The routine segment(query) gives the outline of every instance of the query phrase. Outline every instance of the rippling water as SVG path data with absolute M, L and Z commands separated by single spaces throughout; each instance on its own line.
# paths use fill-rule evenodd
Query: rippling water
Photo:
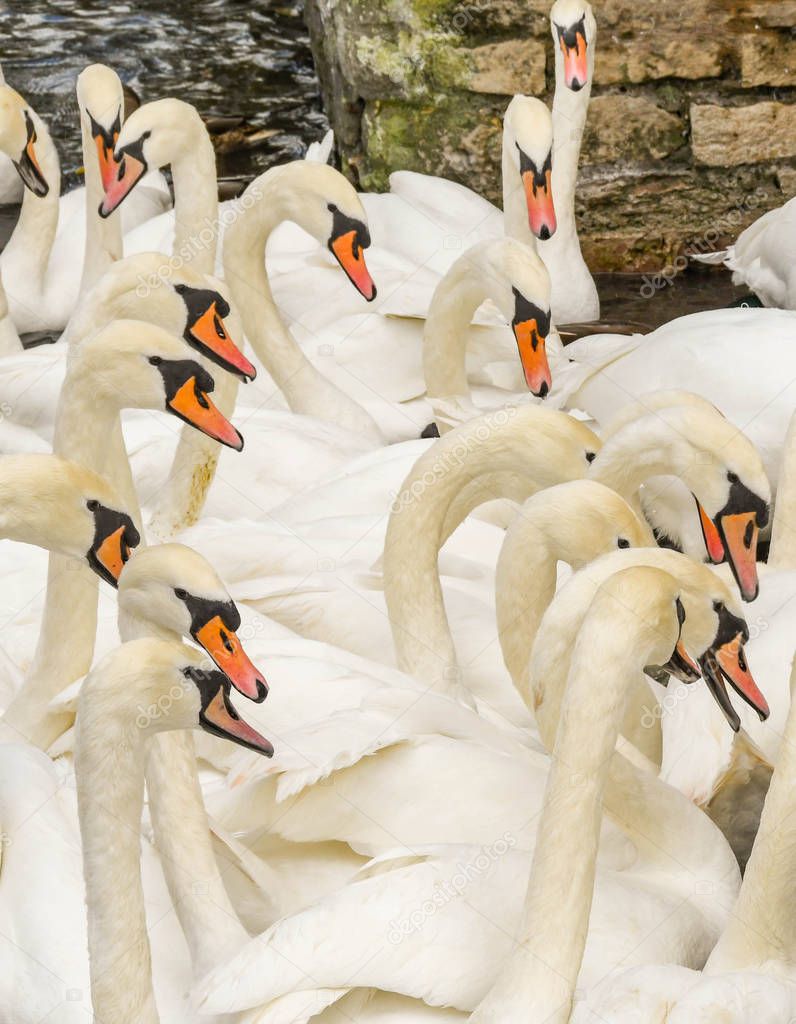
M 279 132 L 259 147 L 223 155 L 220 172 L 248 179 L 277 162 L 302 156 L 308 142 L 320 137 L 326 128 L 300 3 L 253 0 L 138 0 L 128 3 L 97 0 L 0 0 L 0 59 L 8 83 L 20 91 L 47 123 L 56 141 L 67 183 L 75 183 L 81 162 L 79 125 L 74 89 L 76 75 L 88 63 L 99 61 L 110 64 L 143 101 L 174 95 L 195 105 L 202 114 L 243 114 L 253 127 L 275 129 Z

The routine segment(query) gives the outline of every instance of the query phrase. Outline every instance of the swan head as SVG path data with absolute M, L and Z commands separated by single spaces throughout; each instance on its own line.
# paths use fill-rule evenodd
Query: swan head
M 0 150 L 11 159 L 25 187 L 38 197 L 45 197 L 49 191 L 49 185 L 41 168 L 36 150 L 37 130 L 33 112 L 21 96 L 7 85 L 1 85 L 0 90 Z
M 281 186 L 280 204 L 286 219 L 294 221 L 321 244 L 328 248 L 359 293 L 369 302 L 375 299 L 378 292 L 365 262 L 365 250 L 372 244 L 365 210 L 354 188 L 340 172 L 328 165 L 302 160 L 283 166 L 270 173 Z M 253 195 L 258 187 L 259 178 L 250 187 Z
M 225 445 L 239 451 L 243 449 L 243 438 L 208 397 L 215 387 L 213 377 L 194 358 L 185 341 L 170 334 L 159 326 L 144 321 L 117 320 L 78 344 L 68 375 L 76 374 L 90 386 L 93 398 L 111 403 L 118 408 L 142 408 L 163 410 Z
M 245 381 L 254 381 L 257 372 L 255 367 L 243 354 L 228 333 L 224 321 L 230 314 L 230 305 L 218 291 L 204 287 L 198 287 L 176 281 L 172 286 L 174 292 L 181 300 L 185 308 L 186 316 L 183 338 L 193 348 L 200 352 L 205 358 Z
M 122 502 L 111 487 L 95 473 L 74 463 L 49 454 L 6 455 L 0 459 L 0 494 L 5 536 L 37 545 L 84 562 L 105 581 L 115 587 L 131 551 L 140 543 L 140 535 Z
M 551 326 L 550 299 L 551 286 L 548 271 L 539 257 L 530 247 L 512 238 L 506 237 L 489 243 L 478 251 L 472 250 L 474 269 L 480 283 L 484 283 L 486 292 L 512 327 L 527 386 L 534 396 L 544 397 L 549 392 L 552 382 L 546 351 L 546 342 Z M 462 259 L 468 259 L 467 252 Z
M 509 104 L 504 115 L 504 146 L 519 176 L 524 192 L 531 232 L 538 238 L 544 240 L 550 238 L 556 231 L 556 219 L 552 189 L 553 135 L 552 115 L 546 105 L 538 99 L 516 94 Z
M 564 561 L 577 570 L 588 564 L 595 558 L 605 553 L 646 546 L 653 541 L 649 530 L 626 501 L 614 490 L 598 482 L 586 479 L 578 479 L 545 488 L 526 500 L 512 528 L 513 532 L 526 529 L 526 523 L 534 535 L 541 534 L 557 561 Z
M 582 90 L 589 82 L 594 63 L 593 50 L 596 39 L 597 26 L 590 4 L 582 0 L 556 0 L 551 10 L 550 17 L 553 39 L 556 50 L 556 63 L 562 65 L 566 87 L 574 92 Z
M 744 600 L 753 601 L 759 592 L 756 559 L 758 531 L 767 524 L 771 497 L 770 486 L 759 454 L 747 437 L 717 411 L 705 405 L 689 404 L 661 410 L 632 422 L 614 433 L 601 450 L 595 468 L 597 475 L 612 460 L 633 462 L 628 457 L 631 451 L 661 452 L 667 466 L 657 471 L 678 475 L 694 496 L 709 558 L 715 565 L 727 559 Z
M 76 92 L 81 115 L 95 145 L 103 190 L 107 190 L 117 178 L 118 165 L 114 157 L 114 151 L 121 129 L 123 110 L 123 95 L 121 83 L 118 76 L 111 68 L 101 64 L 92 64 L 85 68 L 77 77 Z
M 242 719 L 230 701 L 230 681 L 224 673 L 209 666 L 203 652 L 171 640 L 148 637 L 124 643 L 104 657 L 86 678 L 80 697 L 81 736 L 79 746 L 83 754 L 91 743 L 107 743 L 107 733 L 103 726 L 108 717 L 118 718 L 125 713 L 136 738 L 172 730 L 200 729 L 269 757 L 273 755 L 273 745 Z
M 750 671 L 744 649 L 749 633 L 738 598 L 709 566 L 695 562 L 678 552 L 652 548 L 641 548 L 605 556 L 583 570 L 586 575 L 598 574 L 598 579 L 629 565 L 651 565 L 669 572 L 680 584 L 680 598 L 685 614 L 680 637 L 680 646 L 672 659 L 665 667 L 684 682 L 690 682 L 700 674 L 731 726 L 737 732 L 741 722 L 728 696 L 727 684 L 764 719 L 769 716 L 769 708 Z
M 99 322 L 108 322 L 117 318 L 134 318 L 150 321 L 175 334 L 181 334 L 185 341 L 205 358 L 245 381 L 256 379 L 256 369 L 236 345 L 225 322 L 232 312 L 223 290 L 223 284 L 212 276 L 203 274 L 186 265 L 175 271 L 161 253 L 140 253 L 113 264 L 100 281 L 79 306 L 72 322 L 71 335 L 78 338 L 95 329 Z
M 150 623 L 156 628 L 191 638 L 205 651 L 241 694 L 258 703 L 266 698 L 268 690 L 265 678 L 248 657 L 237 634 L 241 623 L 240 613 L 214 569 L 201 554 L 184 545 L 172 543 L 138 549 L 121 575 L 119 590 L 119 614 Z
M 195 108 L 189 104 L 173 98 L 166 98 L 147 103 L 135 110 L 125 122 L 118 135 L 113 153 L 116 172 L 105 188 L 105 194 L 99 208 L 100 217 L 106 218 L 114 212 L 150 169 L 156 169 L 173 162 L 176 154 L 187 147 L 198 137 L 206 137 L 206 130 Z

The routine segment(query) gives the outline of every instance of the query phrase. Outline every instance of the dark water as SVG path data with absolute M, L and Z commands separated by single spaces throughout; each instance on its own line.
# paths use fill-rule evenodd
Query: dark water
M 307 143 L 322 136 L 326 127 L 300 2 L 285 0 L 136 0 L 121 2 L 95 0 L 0 0 L 0 58 L 8 84 L 17 89 L 46 121 L 58 147 L 67 186 L 77 182 L 81 160 L 77 105 L 74 95 L 75 77 L 88 62 L 107 62 L 144 101 L 173 95 L 194 104 L 202 114 L 244 114 L 250 129 L 275 129 L 278 133 L 254 149 L 239 147 L 219 158 L 219 172 L 248 180 L 273 164 L 302 156 Z
M 247 133 L 270 128 L 278 133 L 253 148 L 229 138 L 228 151 L 218 156 L 219 174 L 239 179 L 242 185 L 271 165 L 302 156 L 309 142 L 321 137 L 327 129 L 300 2 L 293 0 L 143 0 L 120 2 L 96 0 L 0 0 L 0 58 L 7 81 L 18 90 L 47 122 L 59 149 L 66 188 L 80 182 L 81 155 L 77 105 L 74 94 L 75 77 L 87 63 L 99 61 L 110 64 L 143 101 L 172 95 L 193 103 L 204 116 L 241 114 L 245 117 Z M 743 293 L 732 287 L 727 271 L 691 266 L 672 275 L 596 275 L 605 320 L 630 321 L 651 328 L 685 313 L 728 305 Z M 3 243 L 14 222 L 16 210 L 0 215 L 0 239 Z

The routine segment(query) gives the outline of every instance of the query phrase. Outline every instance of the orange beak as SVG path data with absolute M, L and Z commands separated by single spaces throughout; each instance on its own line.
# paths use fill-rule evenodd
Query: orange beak
M 122 570 L 129 558 L 130 550 L 126 543 L 124 526 L 120 526 L 117 530 L 106 537 L 95 551 L 95 557 L 100 565 L 110 577 L 109 582 L 118 583 Z
M 195 342 L 205 355 L 224 368 L 248 380 L 254 380 L 256 376 L 256 369 L 235 344 L 228 333 L 214 301 L 198 319 L 187 328 L 187 340 Z
M 750 671 L 744 650 L 742 637 L 739 633 L 734 639 L 720 647 L 715 653 L 716 660 L 724 676 L 740 696 L 755 710 L 762 721 L 769 716 L 770 710 L 765 697 L 759 689 Z
M 551 167 L 546 166 L 541 176 L 532 169 L 523 169 L 521 173 L 526 200 L 530 228 L 535 237 L 544 240 L 548 239 L 555 233 L 557 225 L 553 199 L 551 180 Z
M 107 145 L 103 135 L 99 134 L 95 136 L 95 143 L 103 190 L 107 193 L 113 190 L 118 174 L 119 167 L 114 156 L 114 149 L 118 133 L 114 133 L 112 145 Z
M 365 299 L 369 302 L 376 298 L 376 288 L 366 265 L 364 257 L 364 250 L 359 241 L 358 231 L 352 229 L 332 238 L 329 243 L 329 247 L 350 280 Z
M 41 198 L 47 195 L 49 191 L 49 186 L 39 164 L 35 148 L 37 138 L 35 126 L 27 109 L 24 114 L 27 132 L 27 141 L 18 161 L 14 161 L 14 165 L 25 186 L 35 195 Z
M 540 331 L 536 319 L 529 319 L 512 325 L 527 386 L 533 395 L 543 397 L 547 395 L 552 385 L 551 374 L 546 354 L 546 338 Z
M 757 545 L 759 531 L 756 519 L 756 512 L 725 515 L 721 517 L 721 528 L 725 547 L 732 570 L 737 582 L 744 601 L 753 601 L 757 596 L 759 588 L 756 559 Z
M 241 718 L 229 700 L 227 690 L 228 683 L 219 671 L 205 676 L 208 685 L 217 685 L 216 692 L 208 697 L 201 710 L 199 720 L 201 727 L 210 733 L 229 740 L 269 757 L 273 756 L 274 748 L 270 742 Z
M 210 400 L 206 393 L 200 390 L 194 377 L 190 377 L 167 402 L 167 409 L 208 436 L 238 451 L 242 450 L 244 444 L 242 436 Z
M 147 171 L 146 163 L 128 151 L 123 153 L 121 158 L 118 162 L 114 161 L 115 174 L 109 179 L 109 183 L 105 186 L 105 195 L 99 207 L 100 216 L 104 218 L 110 216 L 117 208 Z
M 264 700 L 268 692 L 266 681 L 247 656 L 236 633 L 226 627 L 220 616 L 216 615 L 196 631 L 193 635 L 196 640 L 207 652 L 219 668 L 241 694 L 258 703 Z
M 697 504 L 703 536 L 709 558 L 713 564 L 719 564 L 724 561 L 726 554 L 723 541 L 718 529 L 713 521 L 707 514 L 698 499 Z
M 567 87 L 574 91 L 578 91 L 586 85 L 588 78 L 587 45 L 586 39 L 581 32 L 577 32 L 574 37 L 574 45 L 569 45 L 562 34 L 559 40 L 564 59 L 565 82 Z

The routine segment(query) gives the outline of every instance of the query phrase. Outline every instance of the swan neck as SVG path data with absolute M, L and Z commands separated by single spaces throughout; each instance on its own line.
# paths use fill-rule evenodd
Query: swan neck
M 379 430 L 368 413 L 321 374 L 304 355 L 282 320 L 274 301 L 265 265 L 268 239 L 277 226 L 286 219 L 294 219 L 290 211 L 301 205 L 302 190 L 287 179 L 283 168 L 276 168 L 257 179 L 238 201 L 237 213 L 226 230 L 223 249 L 224 275 L 230 289 L 233 302 L 241 314 L 246 335 L 257 357 L 283 393 L 291 411 L 338 424 L 378 443 L 384 443 Z M 348 286 L 341 280 L 340 288 Z
M 51 712 L 48 705 L 66 687 L 89 671 L 95 647 L 99 580 L 89 567 L 61 554 L 51 552 L 48 561 L 47 589 L 41 627 L 36 649 L 25 684 L 6 710 L 3 722 L 40 747 L 46 750 L 71 723 L 71 714 Z M 96 395 L 90 395 L 89 382 L 68 371 L 63 386 L 56 419 L 53 449 L 55 454 L 101 474 L 106 472 L 107 439 L 113 432 L 118 413 Z
M 796 413 L 791 419 L 783 448 L 783 453 L 772 526 L 772 536 L 768 564 L 771 569 L 787 570 L 796 569 Z
M 454 264 L 435 290 L 425 324 L 423 346 L 423 364 L 428 398 L 444 398 L 450 396 L 470 396 L 466 368 L 466 348 L 468 337 L 468 328 L 476 311 L 488 294 L 483 283 L 487 278 L 487 274 L 478 274 L 478 266 L 474 264 L 471 255 L 467 254 Z
M 559 553 L 552 551 L 544 533 L 537 524 L 526 519 L 521 510 L 507 532 L 500 554 L 496 571 L 496 610 L 498 631 L 504 661 L 514 684 L 527 706 L 533 708 L 528 676 L 529 664 L 534 641 L 544 612 L 555 595 Z
M 60 166 L 57 152 L 47 127 L 34 111 L 29 109 L 36 131 L 36 152 L 39 164 L 49 187 L 48 195 L 38 198 L 28 188 L 24 188 L 20 214 L 16 225 L 3 253 L 3 271 L 6 284 L 13 296 L 14 281 L 8 271 L 13 265 L 14 277 L 24 280 L 27 288 L 35 281 L 43 291 L 51 252 L 58 225 L 60 198 Z
M 166 883 L 189 948 L 195 977 L 200 977 L 241 949 L 249 937 L 239 920 L 223 882 L 213 848 L 210 828 L 198 776 L 193 738 L 189 732 L 169 732 L 154 737 L 147 769 L 149 804 L 155 841 L 163 866 Z
M 589 105 L 594 66 L 593 44 L 590 48 L 588 83 L 577 93 L 566 87 L 562 55 L 556 49 L 556 84 L 552 114 L 555 145 L 552 175 L 552 185 L 558 228 L 551 242 L 562 232 L 569 234 L 575 233 L 575 195 L 581 146 Z
M 200 118 L 196 115 L 190 119 L 190 128 L 186 144 L 177 153 L 172 163 L 174 194 L 174 217 L 175 225 L 173 249 L 173 258 L 191 266 L 203 274 L 215 273 L 216 253 L 219 227 L 217 182 L 214 150 L 208 134 Z
M 627 501 L 643 521 L 643 516 L 638 498 L 638 491 L 650 477 L 660 475 L 679 475 L 679 462 L 676 449 L 672 444 L 671 431 L 667 429 L 640 438 L 631 433 L 633 425 L 610 438 L 598 452 L 586 476 L 612 489 Z
M 170 896 L 190 951 L 194 973 L 198 978 L 242 947 L 248 936 L 238 918 L 222 880 L 212 845 L 211 834 L 198 776 L 193 740 L 189 732 L 171 731 L 154 736 L 146 768 L 146 776 L 153 833 Z M 177 633 L 153 620 L 134 614 L 119 603 L 119 631 L 123 642 L 146 638 L 158 638 L 173 643 L 182 641 Z
M 525 194 L 521 177 L 515 164 L 513 154 L 516 149 L 516 141 L 508 126 L 504 126 L 502 148 L 502 186 L 505 234 L 523 243 L 537 253 L 538 248 L 536 238 L 530 228 Z
M 144 779 L 143 734 L 123 714 L 109 722 L 109 716 L 92 711 L 88 701 L 82 701 L 76 736 L 75 764 L 86 895 L 92 1000 L 96 1019 L 121 1024 L 159 1024 L 152 984 L 151 959 L 147 932 L 140 863 L 140 825 L 143 803 Z
M 724 972 L 756 969 L 772 959 L 792 964 L 796 959 L 796 923 L 792 910 L 796 896 L 796 825 L 793 813 L 793 794 L 796 787 L 796 702 L 792 702 L 775 768 L 765 802 L 756 839 L 746 869 L 739 896 L 728 923 L 708 962 L 706 970 L 710 972 Z M 796 667 L 792 667 L 790 681 L 792 693 L 796 680 Z
M 419 459 L 404 482 L 392 508 L 386 534 L 384 554 L 384 588 L 399 667 L 446 692 L 458 692 L 456 656 L 442 596 L 437 561 L 441 545 L 471 510 L 485 501 L 508 496 L 493 486 L 497 482 L 509 485 L 512 500 L 523 500 L 540 488 L 567 478 L 560 466 L 572 453 L 566 449 L 578 442 L 567 433 L 584 429 L 564 416 L 553 421 L 551 412 L 527 405 L 482 416 L 445 435 Z

